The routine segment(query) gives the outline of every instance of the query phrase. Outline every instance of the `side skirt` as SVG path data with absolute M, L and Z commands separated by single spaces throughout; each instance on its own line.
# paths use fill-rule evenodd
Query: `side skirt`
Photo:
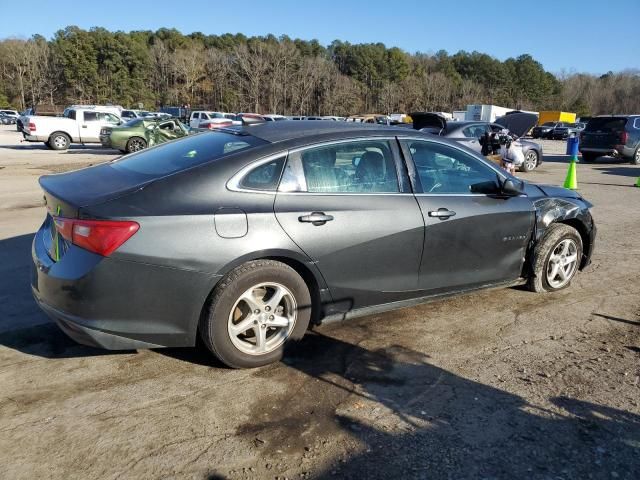
M 451 297 L 462 295 L 482 290 L 502 289 L 526 284 L 526 279 L 521 278 L 514 281 L 510 281 L 493 284 L 489 284 L 450 292 L 434 294 L 383 304 L 364 307 L 343 313 L 332 314 L 322 318 L 316 325 L 321 325 L 334 323 L 360 317 L 382 313 L 393 310 L 410 307 L 422 304 L 430 303 Z

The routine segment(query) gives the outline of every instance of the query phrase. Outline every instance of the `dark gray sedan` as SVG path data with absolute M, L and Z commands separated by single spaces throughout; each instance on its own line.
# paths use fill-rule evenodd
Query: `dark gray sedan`
M 437 297 L 489 287 L 525 283 L 536 293 L 566 288 L 576 273 L 589 263 L 596 231 L 587 202 L 578 193 L 557 187 L 528 184 L 508 175 L 471 150 L 456 143 L 408 129 L 327 121 L 273 122 L 200 134 L 123 157 L 111 162 L 63 174 L 41 176 L 48 213 L 33 242 L 32 291 L 39 304 L 68 335 L 81 343 L 111 349 L 194 346 L 198 335 L 215 355 L 231 367 L 255 367 L 279 360 L 288 341 L 301 338 L 310 325 L 409 306 Z

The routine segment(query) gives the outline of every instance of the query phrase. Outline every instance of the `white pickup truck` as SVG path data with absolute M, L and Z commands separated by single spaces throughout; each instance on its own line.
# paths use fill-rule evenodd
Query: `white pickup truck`
M 23 120 L 22 132 L 25 140 L 32 142 L 43 142 L 49 147 L 55 150 L 66 150 L 71 143 L 100 143 L 100 132 L 102 127 L 122 124 L 121 118 L 112 112 L 97 109 L 67 108 L 61 117 L 35 116 L 28 116 Z

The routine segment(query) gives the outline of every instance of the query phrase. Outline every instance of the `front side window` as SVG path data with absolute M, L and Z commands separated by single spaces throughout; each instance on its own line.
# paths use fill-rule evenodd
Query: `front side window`
M 445 194 L 471 194 L 476 192 L 478 187 L 489 182 L 497 183 L 497 172 L 481 161 L 455 148 L 442 144 L 418 140 L 408 140 L 404 142 L 412 157 L 419 180 L 422 193 Z
M 268 191 L 276 191 L 285 160 L 285 156 L 278 158 L 262 164 L 249 171 L 242 179 L 239 184 L 240 187 L 246 189 Z
M 340 143 L 308 149 L 290 154 L 283 178 L 281 189 L 288 191 L 306 191 L 310 193 L 399 193 L 398 178 L 392 151 L 388 140 L 367 140 Z M 304 182 L 299 177 L 303 176 Z

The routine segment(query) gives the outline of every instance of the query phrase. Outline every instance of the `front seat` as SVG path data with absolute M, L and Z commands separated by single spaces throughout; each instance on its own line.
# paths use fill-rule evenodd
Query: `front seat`
M 302 160 L 307 185 L 308 192 L 331 192 L 338 191 L 345 186 L 344 174 L 341 170 L 335 167 L 336 157 L 336 152 L 332 149 L 319 149 L 302 153 Z
M 356 169 L 355 175 L 356 179 L 356 183 L 361 190 L 366 191 L 372 191 L 385 190 L 386 177 L 385 174 L 385 161 L 384 157 L 381 153 L 374 151 L 366 151 L 361 157 Z

